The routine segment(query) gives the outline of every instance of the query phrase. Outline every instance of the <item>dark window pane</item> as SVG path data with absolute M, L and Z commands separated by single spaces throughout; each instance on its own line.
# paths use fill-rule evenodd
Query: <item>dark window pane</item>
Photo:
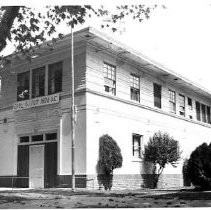
M 29 136 L 22 136 L 24 137 L 20 137 L 20 143 L 24 143 L 29 142 Z
M 32 98 L 42 96 L 46 95 L 45 94 L 45 67 L 40 67 L 42 68 L 35 69 L 33 70 L 32 77 Z
M 50 133 L 46 134 L 46 140 L 56 140 L 57 138 L 57 133 Z
M 17 75 L 17 84 L 18 82 L 17 89 L 17 101 L 25 100 L 29 99 L 29 75 L 30 75 L 29 71 L 27 72 L 21 73 Z
M 32 136 L 32 142 L 39 141 L 43 141 L 43 135 L 36 135 Z
M 202 121 L 205 122 L 206 122 L 206 112 L 205 105 L 204 104 L 200 105 L 202 106 Z
M 210 108 L 211 107 L 207 106 L 207 121 L 210 125 L 211 124 L 210 113 Z
M 161 108 L 161 85 L 159 85 L 155 83 L 153 84 L 154 92 L 154 106 L 158 108 Z
M 56 63 L 49 65 L 48 74 L 48 94 L 52 94 L 54 93 L 61 92 L 62 90 L 62 62 L 57 62 L 59 63 Z
M 199 122 L 201 120 L 200 111 L 200 103 L 198 102 L 196 102 L 196 117 Z

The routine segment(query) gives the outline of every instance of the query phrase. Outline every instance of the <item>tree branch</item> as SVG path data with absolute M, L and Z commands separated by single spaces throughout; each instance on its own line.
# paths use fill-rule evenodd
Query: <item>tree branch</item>
M 6 6 L 8 7 L 4 7 L 4 13 L 0 21 L 0 52 L 5 48 L 6 44 L 6 39 L 10 39 L 10 32 L 13 25 L 15 19 L 18 15 L 20 7 L 21 6 Z

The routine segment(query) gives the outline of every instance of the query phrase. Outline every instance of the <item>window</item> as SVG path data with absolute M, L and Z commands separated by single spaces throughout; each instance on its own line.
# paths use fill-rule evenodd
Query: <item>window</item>
M 41 141 L 43 141 L 43 135 L 33 135 L 31 138 L 32 142 Z
M 175 91 L 169 90 L 169 104 L 170 112 L 176 113 L 176 98 Z
M 153 84 L 154 92 L 154 106 L 158 108 L 161 108 L 161 85 L 159 85 L 155 83 Z
M 29 70 L 28 72 L 20 73 L 17 75 L 17 101 L 25 100 L 29 99 L 29 79 L 30 75 Z
M 130 77 L 130 88 L 131 96 L 131 100 L 134 100 L 139 102 L 140 100 L 140 78 L 137 76 L 133 74 L 131 74 Z
M 180 94 L 179 95 L 179 111 L 180 115 L 185 116 L 185 96 L 184 96 Z
M 47 133 L 46 136 L 46 140 L 57 140 L 57 133 Z
M 48 68 L 48 94 L 52 94 L 57 93 L 62 91 L 62 62 L 57 62 L 59 63 L 50 64 Z
M 206 108 L 204 104 L 201 104 L 202 116 L 202 122 L 206 122 Z
M 2 77 L 0 75 L 0 95 L 2 91 Z
M 133 148 L 133 156 L 139 158 L 142 156 L 141 151 L 141 144 L 142 136 L 137 134 L 133 134 L 133 138 L 132 140 L 133 146 L 132 150 Z
M 188 98 L 188 109 L 191 110 L 193 109 L 192 104 L 192 99 L 190 98 Z
M 211 124 L 210 113 L 210 108 L 211 107 L 207 106 L 207 123 Z
M 112 65 L 105 63 L 104 64 L 104 84 L 105 92 L 112 93 L 110 94 L 115 95 L 116 93 L 116 67 Z
M 189 115 L 188 115 L 190 119 L 193 119 L 192 114 L 193 107 L 192 104 L 192 99 L 188 97 L 188 109 Z
M 32 75 L 32 98 L 42 96 L 46 95 L 45 94 L 45 67 L 40 67 L 42 68 L 35 69 L 33 70 Z
M 22 136 L 24 137 L 20 137 L 20 143 L 24 143 L 29 142 L 29 136 Z
M 200 103 L 196 101 L 196 117 L 199 122 L 201 120 L 200 109 Z

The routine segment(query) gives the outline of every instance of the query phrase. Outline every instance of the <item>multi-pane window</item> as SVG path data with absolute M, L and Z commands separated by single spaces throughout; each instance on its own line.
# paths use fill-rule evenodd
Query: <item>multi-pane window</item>
M 40 67 L 42 68 L 35 69 L 33 70 L 32 75 L 32 98 L 42 96 L 46 95 L 45 94 L 45 67 Z
M 140 78 L 137 76 L 133 74 L 131 74 L 130 77 L 130 90 L 131 100 L 134 100 L 139 102 L 140 100 Z
M 132 144 L 133 144 L 132 146 L 133 156 L 139 158 L 142 156 L 141 151 L 142 136 L 137 134 L 133 134 L 132 139 Z
M 184 96 L 180 94 L 179 95 L 179 111 L 180 115 L 185 116 L 185 96 Z
M 111 94 L 115 95 L 116 93 L 116 67 L 110 64 L 106 63 L 104 63 L 104 84 L 105 92 L 111 93 Z
M 30 75 L 29 70 L 28 72 L 20 73 L 17 75 L 17 101 L 25 100 L 29 99 L 29 81 Z
M 196 101 L 196 117 L 199 122 L 201 120 L 200 107 L 200 103 Z
M 50 64 L 48 68 L 48 94 L 55 94 L 53 93 L 61 92 L 62 90 L 62 62 L 57 62 L 59 63 Z
M 169 90 L 169 104 L 170 112 L 176 113 L 176 98 L 175 91 Z
M 154 106 L 158 108 L 161 108 L 161 85 L 159 85 L 155 83 L 153 83 L 153 87 L 154 91 L 153 90 L 154 94 Z
M 206 108 L 204 104 L 201 104 L 202 116 L 202 122 L 206 122 Z
M 210 108 L 211 107 L 207 106 L 207 123 L 211 124 L 211 119 L 210 116 L 211 118 L 210 112 Z

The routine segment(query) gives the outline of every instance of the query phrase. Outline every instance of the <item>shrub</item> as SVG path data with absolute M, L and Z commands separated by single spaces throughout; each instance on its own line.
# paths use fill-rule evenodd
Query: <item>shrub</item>
M 179 146 L 177 141 L 172 138 L 174 137 L 170 137 L 168 133 L 162 133 L 159 131 L 154 134 L 150 139 L 148 143 L 145 147 L 144 160 L 153 164 L 152 170 L 153 180 L 153 187 L 156 188 L 158 183 L 159 177 L 162 173 L 164 168 L 165 168 L 166 164 L 170 164 L 174 167 L 176 167 L 176 162 L 179 160 L 180 156 Z
M 99 157 L 97 165 L 98 181 L 98 182 L 100 186 L 103 185 L 106 191 L 108 189 L 110 190 L 112 186 L 113 175 L 113 171 L 115 168 L 119 168 L 123 165 L 122 164 L 123 159 L 121 154 L 121 150 L 117 144 L 115 140 L 113 140 L 113 138 L 106 134 L 99 138 Z
M 188 176 L 188 168 L 187 170 L 188 166 L 188 159 L 186 158 L 183 163 L 182 174 L 183 172 L 183 182 L 184 186 L 191 186 L 191 182 L 189 177 Z
M 203 144 L 199 146 L 192 152 L 188 161 L 187 171 L 187 175 L 189 178 L 192 184 L 196 187 L 198 187 L 206 190 L 207 189 L 211 189 L 211 143 L 209 146 L 205 143 L 203 143 Z

